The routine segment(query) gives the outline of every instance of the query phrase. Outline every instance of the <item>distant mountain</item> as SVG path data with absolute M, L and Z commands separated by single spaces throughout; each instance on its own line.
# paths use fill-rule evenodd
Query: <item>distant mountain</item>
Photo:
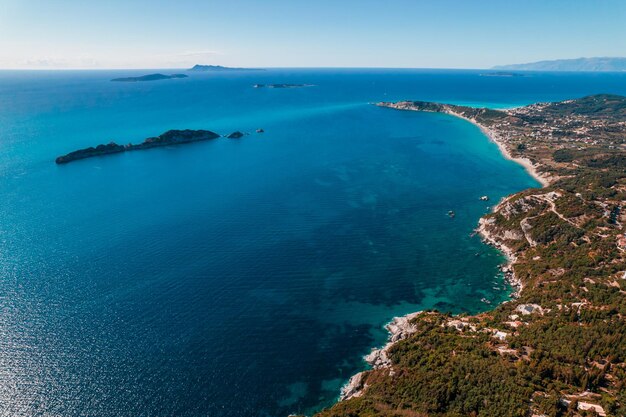
M 187 78 L 188 76 L 184 74 L 178 74 L 166 75 L 158 73 L 156 74 L 151 74 L 142 76 L 134 77 L 117 78 L 110 80 L 116 82 L 132 82 L 153 81 L 171 79 L 183 78 Z
M 493 69 L 502 70 L 518 70 L 541 71 L 626 71 L 626 58 L 622 57 L 595 57 L 591 58 L 565 59 L 541 61 L 530 63 L 495 66 Z
M 187 71 L 204 72 L 216 72 L 237 71 L 259 71 L 264 70 L 259 68 L 237 68 L 227 67 L 216 65 L 196 65 Z

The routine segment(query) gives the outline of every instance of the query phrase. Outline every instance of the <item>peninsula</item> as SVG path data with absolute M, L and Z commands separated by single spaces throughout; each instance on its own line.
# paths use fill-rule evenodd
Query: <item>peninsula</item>
M 167 75 L 156 73 L 157 74 L 152 74 L 141 76 L 136 77 L 132 77 L 116 78 L 110 81 L 117 82 L 140 82 L 153 81 L 173 79 L 187 78 L 188 76 L 184 74 L 177 74 Z
M 626 215 L 622 210 L 626 205 L 626 97 L 601 94 L 554 103 L 539 103 L 509 110 L 496 110 L 419 101 L 377 103 L 381 107 L 395 110 L 436 112 L 463 118 L 477 125 L 498 145 L 505 156 L 521 163 L 541 182 L 542 188 L 526 190 L 503 199 L 490 213 L 481 219 L 477 230 L 485 241 L 501 249 L 509 260 L 502 270 L 517 290 L 514 299 L 484 314 L 452 316 L 433 311 L 418 313 L 396 319 L 387 326 L 391 333 L 390 343 L 366 356 L 373 369 L 355 375 L 342 392 L 342 401 L 317 416 L 502 416 L 506 417 L 549 416 L 625 416 L 626 411 Z
M 55 161 L 58 164 L 63 164 L 82 159 L 99 156 L 124 152 L 148 149 L 158 147 L 178 145 L 209 140 L 219 138 L 220 135 L 211 131 L 203 130 L 170 130 L 158 136 L 145 139 L 142 143 L 136 144 L 120 145 L 113 142 L 83 149 L 71 152 L 65 155 L 57 157 Z

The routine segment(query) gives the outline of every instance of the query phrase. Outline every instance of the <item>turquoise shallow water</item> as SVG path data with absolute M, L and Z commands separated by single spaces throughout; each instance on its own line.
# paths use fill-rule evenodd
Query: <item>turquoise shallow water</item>
M 506 107 L 537 101 L 569 98 L 597 92 L 625 93 L 625 75 L 566 75 L 544 74 L 512 78 L 484 77 L 470 71 L 347 70 L 272 70 L 260 73 L 195 75 L 183 80 L 128 84 L 107 81 L 133 72 L 0 72 L 0 415 L 183 416 L 283 416 L 291 412 L 309 412 L 332 403 L 349 375 L 364 367 L 361 356 L 386 339 L 382 326 L 393 316 L 431 307 L 453 312 L 478 312 L 506 299 L 509 291 L 497 271 L 503 257 L 470 235 L 479 218 L 500 197 L 538 184 L 513 162 L 507 161 L 475 126 L 447 115 L 401 112 L 373 107 L 371 101 L 411 98 Z M 172 128 L 203 128 L 225 133 L 237 130 L 252 132 L 261 126 L 264 134 L 85 160 L 61 167 L 52 163 L 57 154 L 108 141 L 137 142 Z M 252 83 L 315 83 L 304 89 L 252 89 Z M 477 199 L 485 193 L 492 198 L 487 204 Z M 445 216 L 449 209 L 458 213 L 453 220 Z

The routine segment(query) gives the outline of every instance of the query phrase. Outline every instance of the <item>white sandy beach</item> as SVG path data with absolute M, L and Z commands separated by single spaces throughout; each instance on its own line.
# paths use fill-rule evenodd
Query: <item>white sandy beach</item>
M 505 158 L 513 161 L 523 166 L 531 176 L 541 183 L 542 187 L 546 187 L 550 185 L 550 179 L 546 176 L 538 171 L 537 167 L 528 159 L 526 158 L 513 157 L 505 145 L 500 139 L 498 134 L 491 129 L 481 124 L 475 120 L 466 117 L 458 113 L 451 111 L 447 111 L 446 113 L 463 119 L 479 127 L 484 134 L 493 142 L 497 145 L 499 149 Z

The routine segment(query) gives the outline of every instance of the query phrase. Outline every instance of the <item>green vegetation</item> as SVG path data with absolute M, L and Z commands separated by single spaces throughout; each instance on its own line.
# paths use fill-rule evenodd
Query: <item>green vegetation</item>
M 367 371 L 362 395 L 342 402 L 320 413 L 320 417 L 341 416 L 433 416 L 442 417 L 479 416 L 595 416 L 601 413 L 611 416 L 626 416 L 626 243 L 624 237 L 626 218 L 622 209 L 626 204 L 626 155 L 623 145 L 626 135 L 626 97 L 599 95 L 560 103 L 531 105 L 526 108 L 498 111 L 420 102 L 407 102 L 383 105 L 401 109 L 452 113 L 473 119 L 497 133 L 511 152 L 525 152 L 539 170 L 552 179 L 547 188 L 524 191 L 508 198 L 483 220 L 482 233 L 511 250 L 517 257 L 511 268 L 524 286 L 518 299 L 498 307 L 492 312 L 470 317 L 453 317 L 435 312 L 422 313 L 413 320 L 418 330 L 408 338 L 395 344 L 390 352 L 392 366 Z

